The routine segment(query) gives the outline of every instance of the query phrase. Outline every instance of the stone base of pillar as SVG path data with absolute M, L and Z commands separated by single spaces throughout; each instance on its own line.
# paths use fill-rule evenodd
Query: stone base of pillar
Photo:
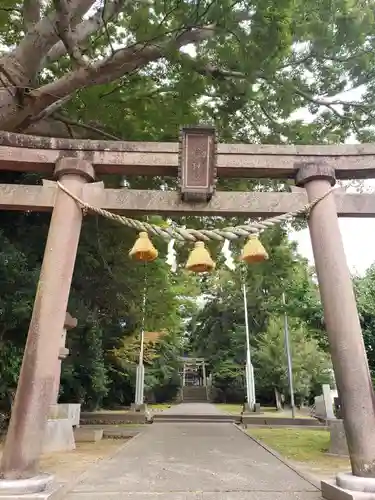
M 243 409 L 243 413 L 246 414 L 251 413 L 251 414 L 255 413 L 257 414 L 261 414 L 261 408 L 259 403 L 255 403 L 255 405 L 254 406 L 250 406 L 248 403 L 244 403 Z
M 137 419 L 137 423 L 144 423 L 148 424 L 153 423 L 154 417 L 152 411 L 148 410 L 147 404 L 143 404 L 139 405 L 135 403 L 131 403 L 131 412 L 135 412 L 134 413 Z
M 54 478 L 52 475 L 43 473 L 34 477 L 26 479 L 11 480 L 3 479 L 0 480 L 0 500 L 31 499 L 48 499 L 54 491 L 53 491 L 53 482 Z
M 335 420 L 330 420 L 328 424 L 330 433 L 330 439 L 329 454 L 332 455 L 344 457 L 348 457 L 349 453 L 347 443 L 343 422 L 343 420 L 337 419 Z
M 140 404 L 132 403 L 131 406 L 131 410 L 133 411 L 145 413 L 148 411 L 147 405 L 146 403 Z
M 57 500 L 58 498 L 62 498 L 63 493 L 60 491 L 64 489 L 62 485 L 57 485 L 43 492 L 34 494 L 29 494 L 5 495 L 0 494 L 0 500 Z
M 375 478 L 366 478 L 354 476 L 350 473 L 339 473 L 336 478 L 336 480 L 328 481 L 322 481 L 321 484 L 322 497 L 327 500 L 375 500 Z

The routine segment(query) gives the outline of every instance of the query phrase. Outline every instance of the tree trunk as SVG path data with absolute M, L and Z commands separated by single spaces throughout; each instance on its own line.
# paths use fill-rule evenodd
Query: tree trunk
M 280 392 L 279 392 L 277 388 L 274 388 L 275 398 L 276 407 L 277 411 L 281 411 L 283 410 L 282 401 L 282 396 Z

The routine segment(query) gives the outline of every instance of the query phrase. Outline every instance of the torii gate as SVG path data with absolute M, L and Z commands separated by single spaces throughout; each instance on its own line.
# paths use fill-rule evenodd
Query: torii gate
M 184 128 L 181 143 L 119 142 L 55 139 L 33 137 L 0 132 L 0 169 L 40 172 L 61 182 L 64 187 L 91 205 L 124 214 L 183 214 L 269 216 L 297 210 L 307 202 L 323 196 L 335 183 L 335 179 L 367 179 L 375 176 L 375 145 L 315 146 L 286 146 L 227 144 L 216 145 L 212 128 Z M 82 222 L 82 210 L 72 198 L 49 180 L 42 186 L 0 185 L 0 210 L 53 210 L 48 237 L 15 400 L 1 464 L 0 496 L 3 490 L 12 491 L 19 499 L 21 491 L 42 491 L 48 480 L 38 472 L 44 431 L 55 380 L 56 365 Z M 309 225 L 334 370 L 342 405 L 353 476 L 338 477 L 337 484 L 354 490 L 364 482 L 375 492 L 375 419 L 374 396 L 351 279 L 345 256 L 337 216 L 375 217 L 375 196 L 367 194 L 330 194 L 316 204 L 309 217 Z M 94 182 L 97 175 L 106 174 L 176 176 L 179 172 L 181 179 L 180 192 L 146 191 L 127 189 L 105 189 L 102 182 Z M 295 193 L 213 192 L 216 177 L 295 179 L 296 185 L 307 190 Z

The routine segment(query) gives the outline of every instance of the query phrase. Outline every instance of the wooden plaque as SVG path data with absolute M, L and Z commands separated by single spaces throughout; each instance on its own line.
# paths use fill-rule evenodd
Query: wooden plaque
M 216 138 L 215 129 L 212 127 L 196 127 L 182 128 L 181 137 L 180 163 L 179 167 L 181 195 L 182 201 L 191 202 L 207 202 L 211 199 L 214 192 L 216 180 Z

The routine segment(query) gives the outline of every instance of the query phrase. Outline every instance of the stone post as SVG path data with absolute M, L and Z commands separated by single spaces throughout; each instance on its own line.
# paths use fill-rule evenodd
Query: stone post
M 332 192 L 322 200 L 312 209 L 309 219 L 309 226 L 316 270 L 324 312 L 325 321 L 339 396 L 342 402 L 344 423 L 347 439 L 353 475 L 363 477 L 375 477 L 375 417 L 374 394 L 357 309 L 351 278 L 347 263 L 340 231 L 334 197 Z M 302 166 L 297 174 L 296 185 L 305 187 L 310 202 L 324 195 L 335 183 L 335 173 L 333 169 L 321 165 L 308 164 Z
M 73 199 L 61 190 L 57 188 L 55 204 L 53 211 L 38 285 L 15 399 L 1 463 L 1 474 L 4 479 L 13 480 L 34 477 L 38 472 L 44 436 L 56 374 L 56 360 L 59 355 L 61 332 L 63 328 L 81 228 L 82 222 L 82 210 Z M 82 197 L 84 184 L 94 179 L 94 169 L 88 161 L 71 158 L 62 158 L 56 165 L 55 176 L 67 188 L 75 194 Z
M 323 399 L 325 410 L 326 419 L 328 420 L 332 420 L 336 418 L 334 414 L 333 404 L 333 400 L 331 394 L 331 388 L 329 384 L 323 384 L 322 387 Z
M 51 405 L 55 405 L 58 403 L 61 375 L 62 362 L 69 354 L 69 350 L 65 347 L 66 340 L 67 330 L 77 327 L 77 319 L 72 317 L 67 311 L 66 313 L 63 330 L 62 331 L 60 348 L 58 357 L 56 365 L 56 369 L 55 382 L 51 400 Z

